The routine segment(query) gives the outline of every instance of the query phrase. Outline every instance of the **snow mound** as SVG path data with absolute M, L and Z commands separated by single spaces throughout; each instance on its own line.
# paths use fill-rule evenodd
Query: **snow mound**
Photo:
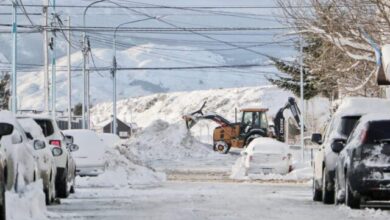
M 146 186 L 155 185 L 159 185 L 163 181 L 165 181 L 166 177 L 164 173 L 160 173 L 148 167 L 146 167 L 141 163 L 139 162 L 135 156 L 130 154 L 127 149 L 123 146 L 117 146 L 114 148 L 107 148 L 105 157 L 108 164 L 105 172 L 97 177 L 77 177 L 76 184 L 77 182 L 78 187 L 112 187 L 117 189 L 125 187 L 134 187 L 139 185 Z
M 45 196 L 42 189 L 43 189 L 42 181 L 40 180 L 27 186 L 22 193 L 18 194 L 13 192 L 8 191 L 6 192 L 7 216 L 7 220 L 44 220 L 48 219 L 46 215 L 47 211 L 45 201 Z
M 178 159 L 206 157 L 211 154 L 216 153 L 206 145 L 200 142 L 189 133 L 184 123 L 169 124 L 169 123 L 162 120 L 156 120 L 156 121 L 139 133 L 127 143 L 130 151 L 143 161 L 160 160 L 173 160 Z
M 293 171 L 285 175 L 272 173 L 268 174 L 251 174 L 245 175 L 244 161 L 244 157 L 239 157 L 236 161 L 232 167 L 232 171 L 230 177 L 231 179 L 238 180 L 250 180 L 279 181 L 311 181 L 313 174 L 313 170 L 310 165 L 310 162 L 300 163 L 293 163 Z

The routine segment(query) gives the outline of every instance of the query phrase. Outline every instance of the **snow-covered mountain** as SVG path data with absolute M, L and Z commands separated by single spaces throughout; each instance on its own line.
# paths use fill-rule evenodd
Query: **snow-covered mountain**
M 185 71 L 181 70 L 172 70 L 118 71 L 118 77 L 117 82 L 118 88 L 117 93 L 119 99 L 142 96 L 157 93 L 225 88 L 248 86 L 264 85 L 268 84 L 264 74 L 255 74 L 249 71 L 255 70 L 235 70 L 218 69 L 210 71 L 198 70 Z M 119 67 L 132 67 L 136 68 L 149 67 L 170 67 L 174 66 L 183 67 L 190 65 L 184 60 L 189 60 L 196 65 L 225 65 L 226 63 L 222 56 L 206 51 L 196 50 L 196 48 L 192 48 L 181 46 L 171 46 L 147 44 L 117 52 L 117 62 Z M 25 73 L 18 78 L 18 93 L 20 108 L 25 109 L 43 109 L 43 71 Z M 91 100 L 93 104 L 112 100 L 112 81 L 110 71 L 100 71 L 98 72 L 91 72 Z M 59 58 L 57 66 L 65 71 L 57 71 L 57 96 L 58 100 L 57 105 L 58 109 L 65 109 L 67 92 L 67 72 L 64 70 L 67 64 L 67 57 Z M 73 104 L 81 102 L 83 92 L 82 87 L 83 84 L 81 71 L 76 71 L 72 73 L 72 94 Z M 97 67 L 110 67 L 112 58 L 112 49 L 93 49 L 94 60 Z M 72 66 L 76 68 L 81 66 L 82 60 L 82 56 L 81 52 L 77 52 L 72 55 Z M 158 56 L 155 55 L 156 47 L 160 48 L 177 49 L 173 51 L 159 52 Z M 264 67 L 257 71 L 265 71 Z M 270 67 L 269 72 L 274 68 Z M 93 67 L 93 63 L 89 64 Z

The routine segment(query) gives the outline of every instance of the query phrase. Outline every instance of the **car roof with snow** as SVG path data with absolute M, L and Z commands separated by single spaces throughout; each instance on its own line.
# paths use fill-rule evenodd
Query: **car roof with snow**
M 365 115 L 360 118 L 359 123 L 365 123 L 373 121 L 390 121 L 390 113 L 370 113 Z
M 381 112 L 381 111 L 385 112 L 390 110 L 390 100 L 377 98 L 355 97 L 348 97 L 343 100 L 341 104 L 337 110 L 335 114 L 335 116 L 339 117 L 350 116 L 358 116 L 373 112 Z
M 0 121 L 5 123 L 14 124 L 15 124 L 16 120 L 15 116 L 12 112 L 5 110 L 1 110 L 0 113 Z
M 263 153 L 271 153 L 269 154 L 278 153 L 282 153 L 286 152 L 289 148 L 289 144 L 288 146 L 287 144 L 276 140 L 272 138 L 265 137 L 261 137 L 255 139 L 248 145 L 247 150 L 248 151 Z
M 44 137 L 43 134 L 42 128 L 31 118 L 19 118 L 18 121 L 22 127 L 25 131 L 30 133 L 34 138 Z

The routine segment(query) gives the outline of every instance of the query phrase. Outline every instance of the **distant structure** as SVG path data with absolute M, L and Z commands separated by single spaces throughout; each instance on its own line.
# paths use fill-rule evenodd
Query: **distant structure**
M 117 135 L 121 138 L 123 139 L 130 138 L 132 134 L 132 127 L 130 124 L 126 124 L 126 123 L 122 121 L 117 118 Z M 102 123 L 99 124 L 102 126 L 100 126 L 103 133 L 112 133 L 113 124 L 113 120 L 111 119 L 108 121 L 106 121 Z

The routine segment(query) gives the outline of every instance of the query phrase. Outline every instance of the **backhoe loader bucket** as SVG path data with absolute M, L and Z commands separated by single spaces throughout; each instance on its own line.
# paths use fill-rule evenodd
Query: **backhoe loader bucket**
M 206 105 L 207 102 L 204 102 L 202 106 L 199 110 L 187 115 L 184 115 L 183 118 L 185 120 L 187 129 L 189 130 L 197 123 L 199 119 L 203 117 L 203 109 Z

